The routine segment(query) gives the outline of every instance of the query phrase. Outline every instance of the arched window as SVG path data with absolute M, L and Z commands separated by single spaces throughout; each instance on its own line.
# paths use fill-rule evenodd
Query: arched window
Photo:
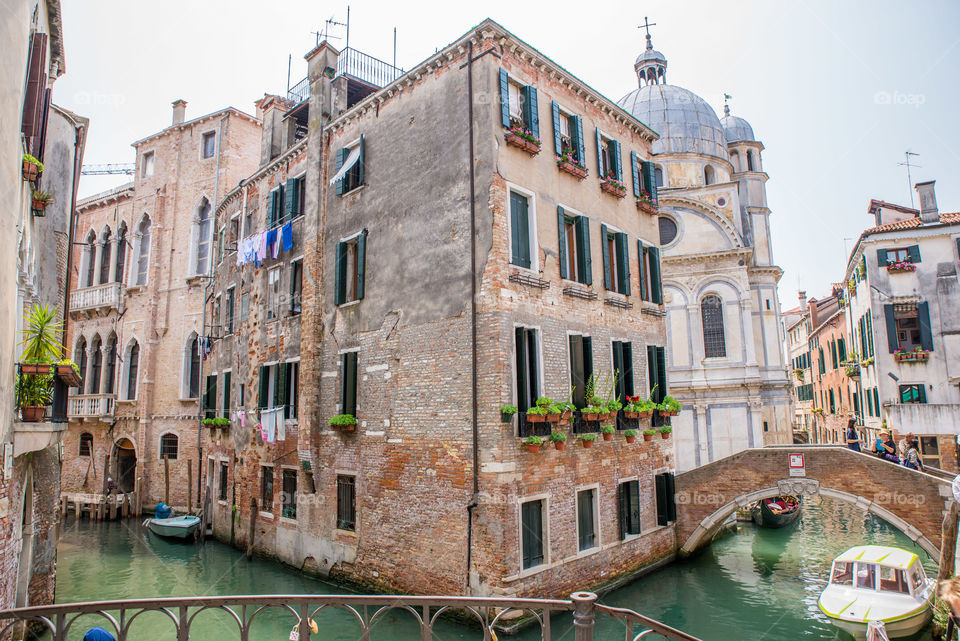
M 740 164 L 740 156 L 738 152 L 734 150 L 730 152 L 730 161 L 733 166 L 735 172 L 741 171 Z
M 659 165 L 655 165 L 655 181 L 658 188 L 663 187 L 664 183 L 664 176 L 662 167 Z
M 83 457 L 89 457 L 92 455 L 93 443 L 93 439 L 92 434 L 85 432 L 80 435 L 78 456 Z
M 167 459 L 176 460 L 178 455 L 178 436 L 175 434 L 168 433 L 161 436 L 160 449 L 160 459 Z
M 96 259 L 96 234 L 92 229 L 88 234 L 86 242 L 87 246 L 85 250 L 84 255 L 86 262 L 86 272 L 83 287 L 92 287 L 94 283 Z
M 748 171 L 755 171 L 755 159 L 753 150 L 747 150 L 747 167 Z
M 201 275 L 208 273 L 211 245 L 212 222 L 211 207 L 209 201 L 203 199 L 198 210 L 198 214 L 196 223 L 197 227 L 196 273 Z
M 101 341 L 97 335 L 92 342 L 92 358 L 90 370 L 90 375 L 87 388 L 87 394 L 100 394 L 100 382 L 103 358 Z
M 705 352 L 705 356 L 709 358 L 726 357 L 722 302 L 717 295 L 708 295 L 701 301 L 701 310 Z
M 715 183 L 715 176 L 713 167 L 710 165 L 706 165 L 704 168 L 704 185 L 710 185 Z
M 123 282 L 126 255 L 127 229 L 125 223 L 121 223 L 117 234 L 116 267 L 114 277 L 114 282 Z
M 138 233 L 139 237 L 138 246 L 137 269 L 135 283 L 137 285 L 146 285 L 148 274 L 151 239 L 151 221 L 149 217 L 145 215 L 139 226 Z
M 185 398 L 199 398 L 200 370 L 200 342 L 199 338 L 196 334 L 192 334 L 185 347 L 184 360 L 184 381 L 183 390 L 185 393 Z
M 678 236 L 678 227 L 676 222 L 671 218 L 664 216 L 660 216 L 658 220 L 660 243 L 662 247 L 669 244 Z
M 108 226 L 101 235 L 100 263 L 99 284 L 105 284 L 109 282 L 110 274 L 110 265 L 112 244 L 111 231 Z
M 87 345 L 85 340 L 82 336 L 78 342 L 74 351 L 74 355 L 79 368 L 79 376 L 81 381 L 77 389 L 78 393 L 82 394 L 85 387 L 85 383 L 87 376 Z
M 115 390 L 115 377 L 117 357 L 117 337 L 113 333 L 108 340 L 104 356 L 106 369 L 104 380 L 104 394 L 113 394 Z
M 126 395 L 126 400 L 132 400 L 136 399 L 137 393 L 137 382 L 139 363 L 139 347 L 138 343 L 134 342 L 128 351 L 127 360 Z

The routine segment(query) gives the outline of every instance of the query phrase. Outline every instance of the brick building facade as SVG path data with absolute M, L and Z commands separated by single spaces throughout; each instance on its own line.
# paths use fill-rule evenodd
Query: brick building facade
M 261 260 L 228 252 L 215 275 L 207 322 L 215 339 L 206 364 L 209 416 L 227 415 L 229 425 L 202 429 L 207 491 L 215 535 L 300 568 L 386 590 L 486 594 L 560 594 L 606 581 L 672 557 L 675 544 L 668 497 L 673 465 L 672 439 L 627 444 L 621 432 L 589 449 L 578 446 L 575 432 L 597 432 L 599 424 L 573 421 L 566 450 L 524 451 L 520 439 L 538 428 L 524 414 L 539 395 L 579 402 L 588 374 L 619 371 L 620 393 L 661 396 L 667 392 L 656 210 L 646 211 L 635 203 L 642 189 L 657 197 L 649 155 L 656 133 L 489 19 L 403 76 L 382 62 L 375 77 L 355 73 L 363 54 L 322 44 L 308 54 L 310 96 L 292 96 L 294 104 L 266 98 L 260 167 L 221 202 L 216 220 L 243 255 L 269 230 L 279 235 L 279 249 Z M 583 179 L 561 169 L 555 158 L 563 155 L 589 172 Z M 356 416 L 353 430 L 332 430 L 328 420 L 337 415 Z M 509 134 L 512 126 L 544 141 L 532 146 Z M 521 409 L 510 423 L 501 422 L 500 407 L 512 403 Z M 627 186 L 621 190 L 598 179 L 609 173 Z
M 844 308 L 834 305 L 834 311 L 825 319 L 818 319 L 818 323 L 808 337 L 811 357 L 811 381 L 815 408 L 812 443 L 846 443 L 846 426 L 850 418 L 854 418 L 859 414 L 854 409 L 854 403 L 860 403 L 850 388 L 851 377 L 859 377 L 859 365 L 847 364 L 849 340 L 846 333 L 846 316 Z

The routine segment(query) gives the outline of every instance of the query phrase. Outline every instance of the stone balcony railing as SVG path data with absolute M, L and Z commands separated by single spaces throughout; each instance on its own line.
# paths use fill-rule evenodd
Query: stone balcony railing
M 115 400 L 115 394 L 94 394 L 92 395 L 77 395 L 69 397 L 68 415 L 71 420 L 75 420 L 87 418 L 111 418 L 114 416 Z
M 70 296 L 70 313 L 77 313 L 102 309 L 118 309 L 120 300 L 121 283 L 115 282 L 74 290 Z
M 960 404 L 906 403 L 896 403 L 883 406 L 887 411 L 888 422 L 895 427 L 902 433 L 911 432 L 918 435 L 955 434 L 956 426 L 960 424 Z

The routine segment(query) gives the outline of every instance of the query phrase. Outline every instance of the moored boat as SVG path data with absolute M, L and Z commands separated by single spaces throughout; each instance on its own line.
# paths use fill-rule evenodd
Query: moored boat
M 885 546 L 866 545 L 851 548 L 840 555 L 833 561 L 829 583 L 819 598 L 818 605 L 835 626 L 853 635 L 858 639 L 865 639 L 869 622 L 882 620 L 888 637 L 895 638 L 910 636 L 924 629 L 930 623 L 936 581 L 926 576 L 919 558 L 916 554 L 897 548 Z
M 801 514 L 801 502 L 794 496 L 779 496 L 761 500 L 756 503 L 752 510 L 752 516 L 755 523 L 760 527 L 773 528 L 782 528 L 795 522 Z
M 183 539 L 190 537 L 195 533 L 200 524 L 200 518 L 192 515 L 184 515 L 167 518 L 152 518 L 144 520 L 144 525 L 152 532 L 160 536 Z

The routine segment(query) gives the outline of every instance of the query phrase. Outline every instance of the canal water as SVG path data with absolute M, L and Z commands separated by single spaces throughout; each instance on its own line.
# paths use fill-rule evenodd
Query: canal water
M 819 505 L 806 504 L 799 523 L 783 530 L 765 530 L 743 523 L 692 560 L 671 565 L 604 596 L 602 603 L 633 609 L 708 641 L 807 639 L 849 639 L 833 628 L 817 608 L 817 599 L 826 582 L 831 560 L 846 548 L 863 543 L 893 545 L 919 553 L 929 574 L 936 575 L 936 564 L 893 526 L 848 504 L 824 499 Z M 68 602 L 172 596 L 303 593 L 308 594 L 347 593 L 344 589 L 261 559 L 247 560 L 241 552 L 210 540 L 204 545 L 166 541 L 149 533 L 137 521 L 89 523 L 70 520 L 63 526 L 58 549 L 57 602 Z M 236 628 L 223 612 L 210 611 L 200 614 L 191 629 L 191 638 L 212 641 L 236 639 Z M 420 639 L 411 614 L 395 611 L 373 628 L 371 639 Z M 155 612 L 136 619 L 132 638 L 153 641 L 175 639 L 169 619 Z M 359 628 L 343 613 L 335 610 L 319 619 L 322 639 L 356 641 Z M 292 615 L 270 610 L 254 626 L 253 640 L 288 639 Z M 434 630 L 434 639 L 442 641 L 479 638 L 477 632 L 450 622 L 441 622 Z M 600 617 L 597 639 L 624 639 L 623 624 Z M 573 639 L 569 617 L 554 617 L 554 639 Z M 102 622 L 89 615 L 78 620 L 68 638 L 81 640 L 83 631 Z M 530 629 L 516 639 L 526 641 L 539 637 Z

